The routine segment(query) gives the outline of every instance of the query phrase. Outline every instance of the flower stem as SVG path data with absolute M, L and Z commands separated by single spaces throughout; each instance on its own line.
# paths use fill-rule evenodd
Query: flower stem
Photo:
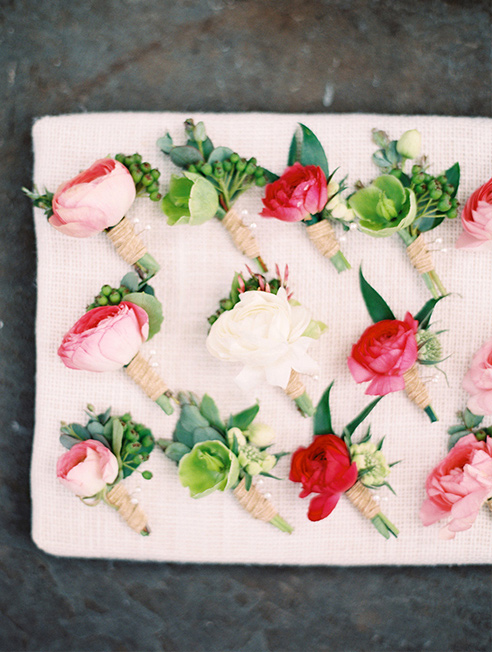
M 391 534 L 397 538 L 399 531 L 393 523 L 381 512 L 380 512 L 370 520 L 382 536 L 389 540 Z
M 432 272 L 425 272 L 421 275 L 427 287 L 431 293 L 434 299 L 440 298 L 439 297 L 439 293 L 432 278 L 431 273 Z
M 155 403 L 159 405 L 164 412 L 169 415 L 173 413 L 174 412 L 174 408 L 171 401 L 170 397 L 168 396 L 164 393 L 159 397 L 155 400 Z
M 265 273 L 268 272 L 268 269 L 261 256 L 259 256 L 255 258 L 255 259 L 261 271 L 261 272 Z
M 335 255 L 330 258 L 330 260 L 336 269 L 338 273 L 340 273 L 346 270 L 351 269 L 351 266 L 340 249 Z
M 305 417 L 310 417 L 314 415 L 314 408 L 311 400 L 309 396 L 306 391 L 303 394 L 294 399 L 294 403 L 295 402 L 300 413 Z
M 429 405 L 425 407 L 424 410 L 429 417 L 429 418 L 431 422 L 435 422 L 439 420 L 433 409 L 430 405 Z
M 160 266 L 151 254 L 147 252 L 144 256 L 137 261 L 134 265 L 136 271 L 142 280 L 149 280 L 160 270 Z
M 438 289 L 441 295 L 441 296 L 445 296 L 448 294 L 446 289 L 443 285 L 436 271 L 432 269 L 429 273 L 434 282 Z
M 269 523 L 276 527 L 280 530 L 287 533 L 291 534 L 293 532 L 294 528 L 278 514 L 272 518 Z

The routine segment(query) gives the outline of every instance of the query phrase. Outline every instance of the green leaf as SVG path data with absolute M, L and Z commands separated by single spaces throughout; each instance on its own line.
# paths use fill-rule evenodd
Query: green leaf
M 227 159 L 233 154 L 233 150 L 227 147 L 220 146 L 214 149 L 210 154 L 207 160 L 207 162 L 211 164 L 217 162 L 222 162 Z
M 245 487 L 246 491 L 249 491 L 252 485 L 252 476 L 245 472 L 244 471 Z
M 104 425 L 107 423 L 110 417 L 111 411 L 111 407 L 108 407 L 106 411 L 105 412 L 98 415 L 98 420 Z
M 170 157 L 173 163 L 179 167 L 184 168 L 191 164 L 197 163 L 199 161 L 205 162 L 204 158 L 198 149 L 188 146 L 179 146 L 173 148 L 170 153 Z
M 446 216 L 441 214 L 437 217 L 424 217 L 416 219 L 413 224 L 419 232 L 427 232 L 434 229 L 442 223 Z
M 313 427 L 314 435 L 335 434 L 333 431 L 331 419 L 331 414 L 329 400 L 330 393 L 334 383 L 333 380 L 323 394 L 316 408 L 313 420 Z
M 169 155 L 173 147 L 173 141 L 168 131 L 165 135 L 157 140 L 157 145 L 161 151 L 165 154 Z
M 176 462 L 179 462 L 182 457 L 186 454 L 190 452 L 191 449 L 187 446 L 179 442 L 174 442 L 165 447 L 165 455 Z
M 208 421 L 211 425 L 225 432 L 225 425 L 222 420 L 217 406 L 214 400 L 207 394 L 205 394 L 202 399 L 200 406 L 200 412 Z
M 351 436 L 357 428 L 371 412 L 377 404 L 383 397 L 379 396 L 369 404 L 344 428 L 344 432 L 346 432 Z
M 163 315 L 162 306 L 159 300 L 153 296 L 144 292 L 140 292 L 136 293 L 131 293 L 125 296 L 124 300 L 140 307 L 147 313 L 149 320 L 149 331 L 148 340 L 150 340 L 155 334 L 159 332 L 163 321 Z
M 103 435 L 104 433 L 104 426 L 98 421 L 90 421 L 87 425 L 87 429 L 91 435 L 100 434 L 98 435 Z
M 366 281 L 360 267 L 359 272 L 360 289 L 366 306 L 370 316 L 375 323 L 384 320 L 395 320 L 396 318 L 386 302 L 372 286 Z
M 80 424 L 74 423 L 69 426 L 74 434 L 75 434 L 75 436 L 82 440 L 86 440 L 90 438 L 90 434 L 88 430 Z
M 384 149 L 388 146 L 390 142 L 389 137 L 386 132 L 374 128 L 371 130 L 372 134 L 372 139 L 375 144 L 379 147 Z
M 467 429 L 466 430 L 462 424 L 458 424 L 460 425 L 451 426 L 447 431 L 450 435 L 458 433 L 458 432 L 469 433 Z
M 381 149 L 377 151 L 372 155 L 372 160 L 375 165 L 385 171 L 389 170 L 392 166 L 391 162 L 387 159 L 385 155 L 384 150 Z
M 200 225 L 213 218 L 219 207 L 218 194 L 212 183 L 200 176 L 185 172 L 185 176 L 193 180 L 193 185 L 189 197 L 189 201 L 190 225 Z
M 311 320 L 308 326 L 302 335 L 304 337 L 308 337 L 316 340 L 320 338 L 320 337 L 328 327 L 324 322 L 313 320 Z
M 456 444 L 459 440 L 470 433 L 468 430 L 464 430 L 466 431 L 461 431 L 453 434 L 449 439 L 448 444 L 448 451 L 452 449 Z
M 460 166 L 458 162 L 456 163 L 447 170 L 446 169 L 445 175 L 448 181 L 448 183 L 454 186 L 454 190 L 452 194 L 451 193 L 451 198 L 454 198 L 457 194 L 460 181 Z
M 111 450 L 111 446 L 106 438 L 102 434 L 96 433 L 95 433 L 92 438 L 98 441 Z
M 125 286 L 131 292 L 135 292 L 139 289 L 140 280 L 138 276 L 135 272 L 128 272 L 121 280 L 120 285 Z
M 114 417 L 112 420 L 112 449 L 114 454 L 118 457 L 120 456 L 124 430 L 122 425 L 118 418 Z
M 320 142 L 313 132 L 306 126 L 300 123 L 300 127 L 302 131 L 302 138 L 300 148 L 300 155 L 298 159 L 303 166 L 312 165 L 319 166 L 328 178 L 329 172 L 328 163 L 325 152 Z
M 254 420 L 259 410 L 259 405 L 255 403 L 255 405 L 230 417 L 229 423 L 230 423 L 229 427 L 237 427 L 241 430 L 245 430 Z
M 59 439 L 60 443 L 66 448 L 69 449 L 74 445 L 81 442 L 79 441 L 81 440 L 66 434 L 62 434 Z
M 465 425 L 468 429 L 472 429 L 478 427 L 482 422 L 484 417 L 480 415 L 476 415 L 467 408 L 463 411 L 462 417 Z
M 219 441 L 225 443 L 224 437 L 214 428 L 210 426 L 205 427 L 201 427 L 197 428 L 193 431 L 193 444 L 206 441 Z
M 289 149 L 288 158 L 288 163 L 287 161 L 289 167 L 293 165 L 296 161 L 300 161 L 300 139 L 297 128 L 296 129 L 293 135 Z
M 441 297 L 431 299 L 427 301 L 417 314 L 414 315 L 414 319 L 418 321 L 420 330 L 424 330 L 428 328 L 430 324 L 430 320 L 434 309 L 437 304 L 445 296 L 439 296 Z

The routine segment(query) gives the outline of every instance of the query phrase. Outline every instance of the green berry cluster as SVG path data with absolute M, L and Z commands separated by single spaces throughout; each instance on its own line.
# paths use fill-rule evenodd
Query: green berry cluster
M 163 197 L 159 192 L 159 181 L 160 173 L 158 169 L 154 168 L 147 162 L 142 162 L 142 156 L 136 153 L 131 156 L 127 156 L 120 153 L 115 156 L 115 159 L 127 167 L 131 174 L 136 187 L 137 194 L 147 193 L 152 201 L 158 201 Z
M 412 170 L 411 185 L 416 195 L 419 206 L 423 206 L 427 203 L 436 212 L 440 213 L 451 219 L 456 218 L 458 213 L 458 202 L 455 197 L 456 189 L 448 180 L 445 173 L 435 177 L 425 171 L 425 168 L 419 165 L 413 165 Z
M 101 287 L 99 294 L 95 296 L 94 301 L 86 307 L 86 312 L 94 308 L 109 305 L 118 305 L 130 291 L 128 287 L 121 285 L 117 288 L 114 288 L 107 284 L 106 284 Z
M 155 441 L 151 431 L 146 426 L 133 421 L 130 414 L 126 413 L 118 419 L 123 427 L 123 437 L 121 451 L 120 455 L 123 469 L 123 477 L 129 475 L 143 462 L 147 461 L 154 447 Z M 144 471 L 141 476 L 145 479 L 151 479 L 153 474 L 149 471 Z

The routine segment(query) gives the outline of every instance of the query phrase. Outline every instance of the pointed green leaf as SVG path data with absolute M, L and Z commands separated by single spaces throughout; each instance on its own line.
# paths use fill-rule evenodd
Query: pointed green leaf
M 300 161 L 300 138 L 298 133 L 298 129 L 295 130 L 290 144 L 288 158 L 288 167 L 292 166 L 296 161 Z
M 165 452 L 166 456 L 178 463 L 182 457 L 186 454 L 190 452 L 191 449 L 187 446 L 179 442 L 174 442 L 165 447 Z
M 75 423 L 69 425 L 69 427 L 75 436 L 81 440 L 86 440 L 90 438 L 90 434 L 88 430 L 86 428 L 79 424 Z
M 223 431 L 225 430 L 225 426 L 222 420 L 217 406 L 215 402 L 209 395 L 205 394 L 202 399 L 200 406 L 200 412 L 208 421 L 211 425 Z
M 173 148 L 173 142 L 172 138 L 168 132 L 165 135 L 157 140 L 157 145 L 165 155 L 166 153 L 168 156 Z
M 244 476 L 245 482 L 245 487 L 246 491 L 249 491 L 251 487 L 252 483 L 252 476 L 245 472 Z
M 233 427 L 237 427 L 241 430 L 245 430 L 254 420 L 259 410 L 259 405 L 255 403 L 255 405 L 235 415 L 231 416 L 229 423 L 230 423 L 229 428 Z
M 430 324 L 430 320 L 434 309 L 437 304 L 445 296 L 441 296 L 435 299 L 433 298 L 427 301 L 421 309 L 414 315 L 414 319 L 418 321 L 420 330 L 423 330 L 428 328 Z
M 396 318 L 386 302 L 372 286 L 366 281 L 360 267 L 359 272 L 360 289 L 366 306 L 370 316 L 375 323 L 384 320 L 395 320 Z
M 448 443 L 448 450 L 451 450 L 456 444 L 459 440 L 470 433 L 469 431 L 462 431 L 460 432 L 454 433 L 454 434 L 450 436 Z
M 454 190 L 451 195 L 451 199 L 455 197 L 457 193 L 460 181 L 460 166 L 458 162 L 456 163 L 447 170 L 446 169 L 445 175 L 448 181 L 448 183 L 454 186 Z
M 159 300 L 155 297 L 144 292 L 140 292 L 136 293 L 131 293 L 125 296 L 124 300 L 140 307 L 147 313 L 149 320 L 149 331 L 148 340 L 150 340 L 155 334 L 159 332 L 163 321 L 163 315 L 162 306 Z
M 484 417 L 481 415 L 476 415 L 466 408 L 463 413 L 463 418 L 465 425 L 468 429 L 472 429 L 478 427 L 482 422 Z
M 324 149 L 320 142 L 313 132 L 306 126 L 300 123 L 300 127 L 302 131 L 302 136 L 299 161 L 303 166 L 312 165 L 319 166 L 323 171 L 327 178 L 329 175 L 328 163 Z
M 87 425 L 87 429 L 92 436 L 96 434 L 103 435 L 104 433 L 104 426 L 98 421 L 90 421 Z
M 200 442 L 216 440 L 225 443 L 224 437 L 213 427 L 208 426 L 206 427 L 200 427 L 196 428 L 193 432 L 193 445 L 194 445 Z
M 59 439 L 60 443 L 66 448 L 69 449 L 74 445 L 81 442 L 79 441 L 81 440 L 66 434 L 62 434 Z
M 383 397 L 379 396 L 369 404 L 344 428 L 344 432 L 346 432 L 351 436 L 357 428 L 371 412 L 377 404 Z
M 112 449 L 114 454 L 119 457 L 121 450 L 122 443 L 124 430 L 122 425 L 118 418 L 114 417 L 112 420 Z
M 334 434 L 331 419 L 331 414 L 329 400 L 330 393 L 334 383 L 333 380 L 323 394 L 316 408 L 313 420 L 313 427 L 314 435 Z
M 427 232 L 434 229 L 441 224 L 444 220 L 446 216 L 440 213 L 438 217 L 424 217 L 416 219 L 413 223 L 416 229 L 420 232 Z

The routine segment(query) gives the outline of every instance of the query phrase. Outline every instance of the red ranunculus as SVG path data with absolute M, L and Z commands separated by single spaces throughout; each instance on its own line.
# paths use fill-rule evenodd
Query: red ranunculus
M 357 343 L 353 345 L 351 354 L 348 359 L 349 370 L 357 383 L 371 381 L 365 393 L 371 395 L 381 396 L 404 389 L 405 383 L 403 376 L 416 362 L 418 354 L 418 349 L 415 335 L 418 329 L 418 322 L 407 312 L 404 321 L 394 320 L 382 320 L 366 329 Z
M 329 434 L 316 436 L 308 448 L 301 447 L 293 453 L 289 480 L 302 483 L 301 499 L 312 493 L 320 494 L 311 499 L 308 512 L 308 518 L 312 521 L 316 521 L 326 518 L 336 506 L 341 495 L 356 483 L 358 473 L 356 464 L 352 463 L 348 449 L 344 441 L 335 435 Z
M 326 176 L 320 167 L 312 165 L 304 166 L 297 162 L 292 166 L 288 167 L 281 177 L 272 183 L 267 185 L 265 191 L 265 196 L 262 200 L 264 207 L 260 214 L 264 217 L 271 217 L 288 222 L 297 222 L 321 211 L 326 205 L 328 197 Z

